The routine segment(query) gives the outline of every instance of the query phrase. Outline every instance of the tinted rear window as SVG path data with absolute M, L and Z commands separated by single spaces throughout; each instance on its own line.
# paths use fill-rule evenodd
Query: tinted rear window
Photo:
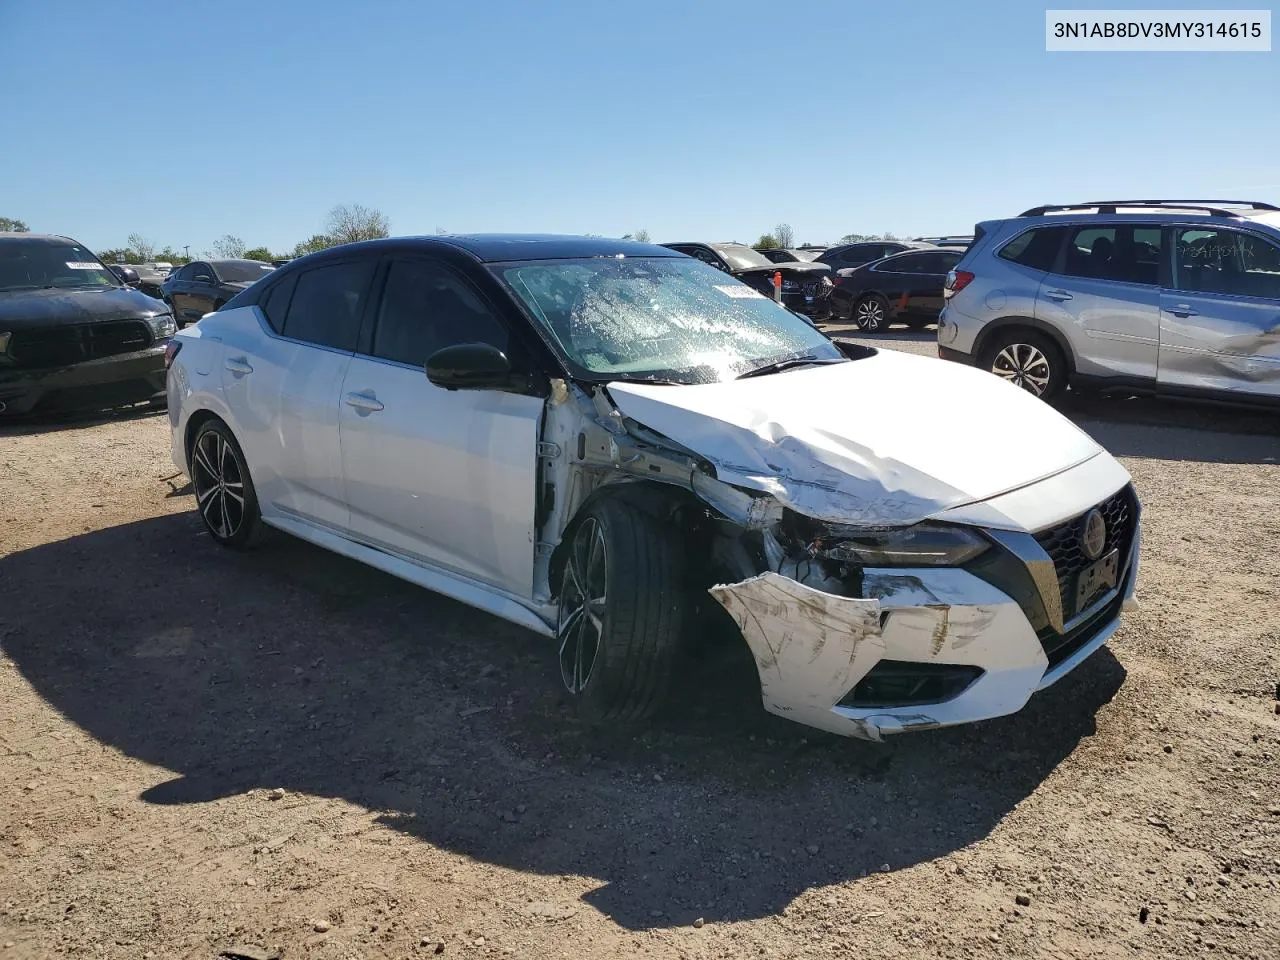
M 1047 271 L 1052 269 L 1068 227 L 1056 226 L 1036 229 L 1025 232 L 1006 244 L 999 252 L 1000 257 L 1038 270 Z
M 360 323 L 374 267 L 372 259 L 338 263 L 317 267 L 300 274 L 285 319 L 284 336 L 344 351 L 355 351 Z
M 245 261 L 226 261 L 215 264 L 214 268 L 219 278 L 224 282 L 254 282 L 265 276 L 274 269 L 270 264 L 247 260 Z
M 270 326 L 277 332 L 283 332 L 285 318 L 292 295 L 297 282 L 297 273 L 274 283 L 260 306 Z

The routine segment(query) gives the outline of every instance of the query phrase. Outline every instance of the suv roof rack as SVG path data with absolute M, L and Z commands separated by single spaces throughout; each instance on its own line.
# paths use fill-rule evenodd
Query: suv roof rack
M 1116 200 L 1057 205 L 1047 205 L 1031 208 L 1021 213 L 1018 217 L 1029 217 L 1040 216 L 1052 211 L 1059 211 L 1096 208 L 1100 214 L 1115 214 L 1118 208 L 1135 208 L 1168 207 L 1200 211 L 1217 216 L 1239 216 L 1239 211 L 1224 209 L 1229 206 L 1242 207 L 1263 211 L 1280 211 L 1280 207 L 1260 201 L 1230 200 Z

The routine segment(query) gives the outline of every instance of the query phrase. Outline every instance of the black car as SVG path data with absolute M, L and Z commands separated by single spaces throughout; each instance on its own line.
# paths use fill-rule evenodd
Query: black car
M 963 251 L 936 248 L 908 250 L 855 268 L 839 270 L 833 278 L 834 288 L 828 301 L 834 318 L 853 321 L 867 333 L 883 332 L 893 321 L 902 321 L 914 329 L 936 322 L 944 301 L 943 287 L 946 276 L 961 258 Z
M 194 322 L 204 315 L 218 309 L 229 300 L 275 269 L 271 264 L 251 259 L 225 259 L 219 260 L 193 261 L 170 274 L 162 286 L 164 298 L 172 307 L 174 316 L 180 326 Z
M 830 266 L 812 262 L 798 262 L 775 263 L 746 244 L 683 242 L 661 244 L 666 247 L 696 258 L 733 276 L 767 296 L 774 297 L 773 280 L 775 273 L 781 273 L 781 296 L 783 305 L 795 312 L 813 318 L 824 318 L 829 314 L 827 300 L 831 290 Z
M 829 248 L 816 257 L 816 262 L 828 264 L 833 271 L 860 266 L 891 255 L 913 249 L 935 249 L 933 244 L 917 241 L 862 241 Z
M 99 409 L 141 401 L 163 399 L 165 388 L 165 346 L 177 328 L 166 306 L 127 285 L 84 246 L 67 237 L 0 232 L 0 417 L 78 409 Z

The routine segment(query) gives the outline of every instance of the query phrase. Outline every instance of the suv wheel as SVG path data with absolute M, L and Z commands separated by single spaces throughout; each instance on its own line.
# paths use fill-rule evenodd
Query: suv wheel
M 670 534 L 627 502 L 604 499 L 589 509 L 574 530 L 561 577 L 557 633 L 560 671 L 565 690 L 582 717 L 591 722 L 639 720 L 652 714 L 661 704 L 670 682 L 686 605 L 678 551 Z
M 255 492 L 243 454 L 230 430 L 220 420 L 208 420 L 199 427 L 189 455 L 190 474 L 200 516 L 208 532 L 220 544 L 241 549 L 255 542 L 261 529 L 261 518 Z
M 858 301 L 854 308 L 854 319 L 858 327 L 862 330 L 869 333 L 877 333 L 888 327 L 889 304 L 881 295 L 873 294 L 865 297 Z
M 1047 337 L 1034 331 L 1013 330 L 996 335 L 984 351 L 982 363 L 983 368 L 1044 400 L 1053 399 L 1066 384 L 1066 366 L 1061 350 Z

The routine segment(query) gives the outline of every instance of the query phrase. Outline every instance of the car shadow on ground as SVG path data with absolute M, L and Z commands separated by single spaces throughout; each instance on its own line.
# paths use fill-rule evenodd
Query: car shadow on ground
M 142 803 L 203 803 L 261 786 L 345 799 L 375 811 L 386 826 L 467 857 L 520 871 L 599 878 L 584 899 L 628 929 L 775 915 L 810 888 L 941 858 L 982 839 L 1095 729 L 1094 716 L 1124 682 L 1124 669 L 1104 650 L 1013 718 L 871 744 L 816 733 L 762 713 L 752 664 L 739 645 L 720 650 L 683 672 L 675 707 L 637 732 L 602 734 L 575 722 L 559 697 L 554 648 L 524 630 L 285 536 L 271 534 L 256 552 L 236 553 L 213 546 L 192 511 L 101 530 L 0 558 L 6 601 L 0 612 L 0 645 L 43 699 L 99 742 L 176 774 L 141 793 Z
M 1114 455 L 1153 459 L 1216 463 L 1274 463 L 1280 459 L 1280 411 L 1240 408 L 1166 398 L 1082 394 L 1069 391 L 1054 404 Z

